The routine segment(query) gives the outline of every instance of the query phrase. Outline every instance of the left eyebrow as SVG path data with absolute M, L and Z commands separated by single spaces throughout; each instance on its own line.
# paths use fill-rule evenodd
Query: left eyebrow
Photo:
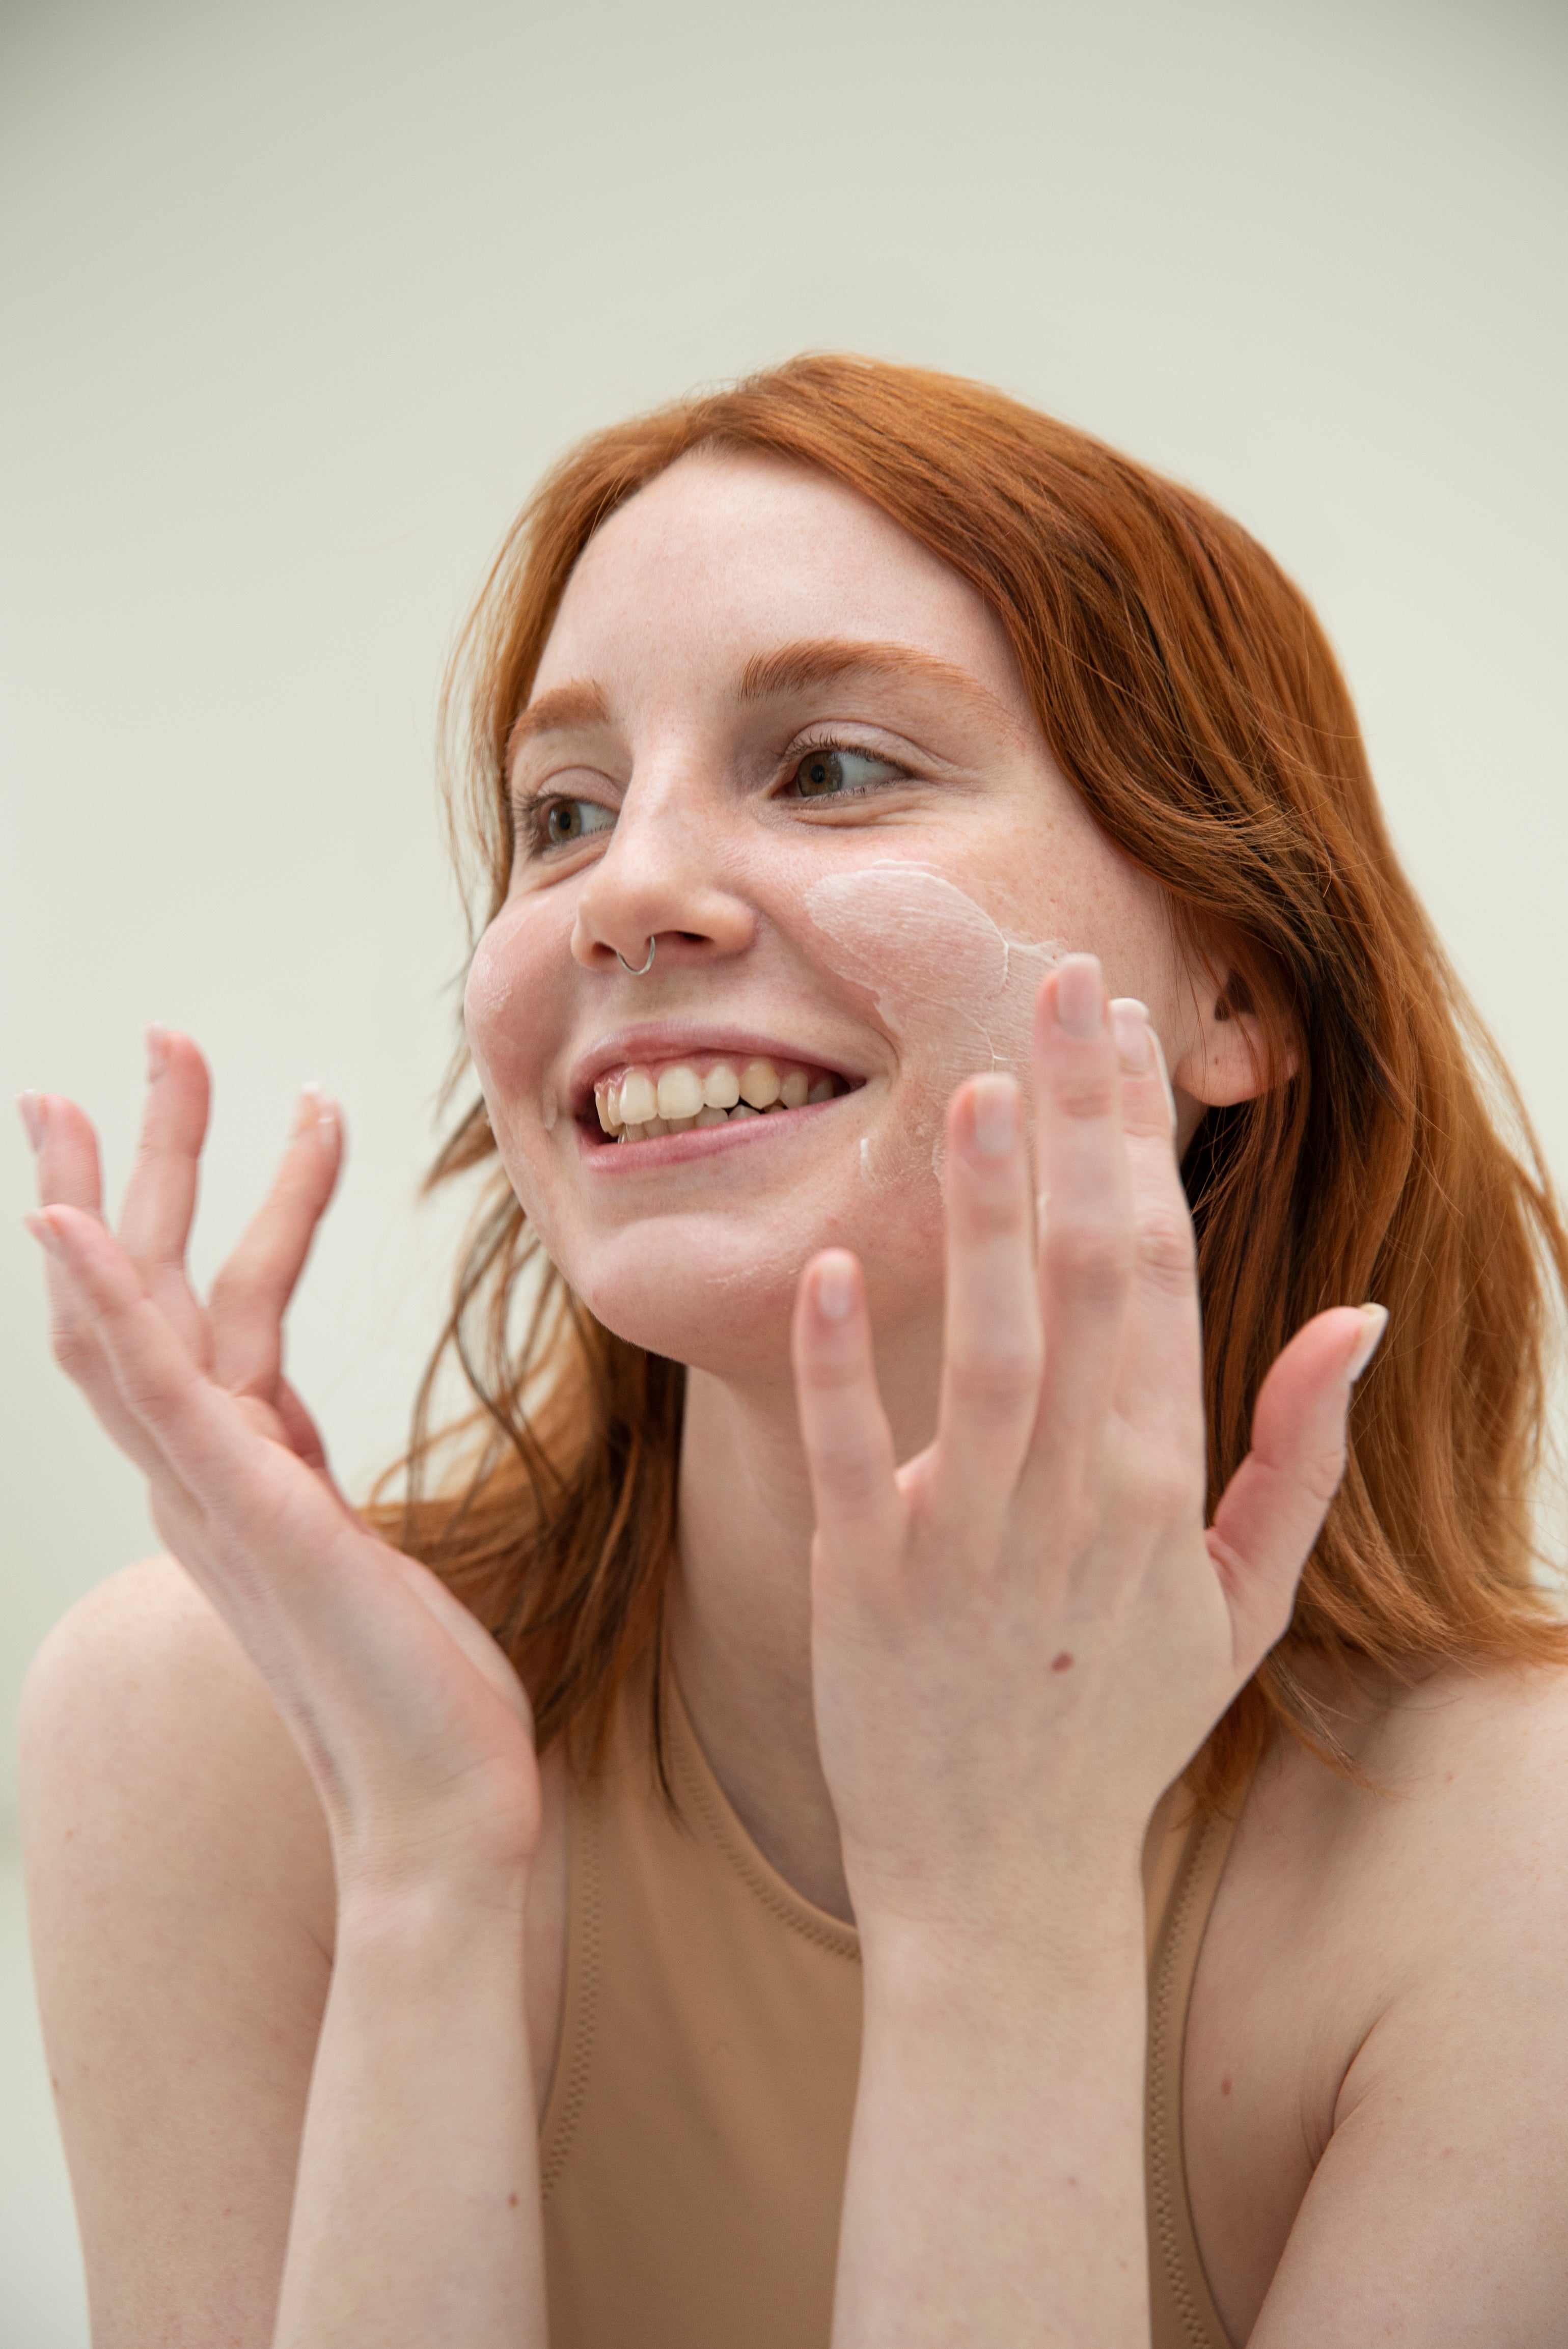
M 890 678 L 924 686 L 967 705 L 974 715 L 1016 736 L 1020 730 L 1016 716 L 980 680 L 958 666 L 908 646 L 893 642 L 823 639 L 798 641 L 750 658 L 742 675 L 738 697 L 743 705 L 774 698 L 852 676 Z

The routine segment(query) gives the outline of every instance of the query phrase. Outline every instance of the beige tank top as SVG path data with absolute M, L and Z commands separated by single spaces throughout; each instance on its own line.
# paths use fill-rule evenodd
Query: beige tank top
M 651 1769 L 644 1684 L 621 1707 L 603 1777 L 570 1795 L 570 1913 L 563 2036 L 541 2137 L 551 2349 L 828 2349 L 841 2205 L 859 2064 L 861 1977 L 857 1933 L 794 1893 L 748 1839 L 701 1752 L 672 1672 L 666 1676 L 667 1758 L 681 1819 L 671 1819 Z M 1157 1814 L 1143 1861 L 1150 1955 L 1147 2163 L 1153 2349 L 1232 2349 L 1203 2277 L 1189 2211 L 1181 2157 L 1181 2072 L 1185 2016 L 1197 1954 L 1233 1830 L 1228 1820 L 1167 1828 Z

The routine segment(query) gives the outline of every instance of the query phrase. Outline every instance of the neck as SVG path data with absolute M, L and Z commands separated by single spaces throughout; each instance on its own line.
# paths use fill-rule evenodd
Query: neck
M 679 1484 L 680 1557 L 670 1619 L 674 1660 L 692 1722 L 711 1766 L 748 1836 L 793 1889 L 841 1921 L 852 1921 L 837 1821 L 818 1752 L 811 1681 L 810 1558 L 814 1520 L 791 1384 L 741 1386 L 694 1369 L 687 1377 Z M 899 1450 L 902 1458 L 926 1438 L 923 1431 Z M 909 1415 L 929 1423 L 931 1404 Z

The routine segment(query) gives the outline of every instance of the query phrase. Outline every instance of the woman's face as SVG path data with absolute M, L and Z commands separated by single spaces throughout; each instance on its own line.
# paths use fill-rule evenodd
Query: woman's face
M 518 849 L 510 898 L 480 943 L 465 998 L 468 1032 L 504 1164 L 551 1257 L 608 1328 L 653 1350 L 723 1374 L 759 1376 L 781 1367 L 789 1306 L 802 1264 L 828 1243 L 861 1257 L 881 1345 L 934 1350 L 941 1319 L 943 1119 L 952 1091 L 967 1073 L 1001 1067 L 1027 1079 L 1032 999 L 1057 954 L 1085 949 L 1100 957 L 1109 990 L 1146 1001 L 1178 1078 L 1202 1040 L 1161 893 L 1098 830 L 1041 740 L 1001 626 L 976 593 L 868 502 L 815 472 L 765 460 L 698 452 L 658 476 L 597 532 L 571 577 L 510 761 Z M 656 1095 L 678 1130 L 645 1135 Z

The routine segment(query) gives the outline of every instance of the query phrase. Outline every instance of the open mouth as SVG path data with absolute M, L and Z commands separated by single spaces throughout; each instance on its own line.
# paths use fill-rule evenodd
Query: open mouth
M 853 1089 L 848 1079 L 828 1069 L 759 1056 L 744 1059 L 700 1054 L 665 1062 L 633 1064 L 598 1079 L 593 1096 L 599 1138 L 606 1144 L 624 1145 L 763 1117 L 782 1115 L 826 1102 Z

